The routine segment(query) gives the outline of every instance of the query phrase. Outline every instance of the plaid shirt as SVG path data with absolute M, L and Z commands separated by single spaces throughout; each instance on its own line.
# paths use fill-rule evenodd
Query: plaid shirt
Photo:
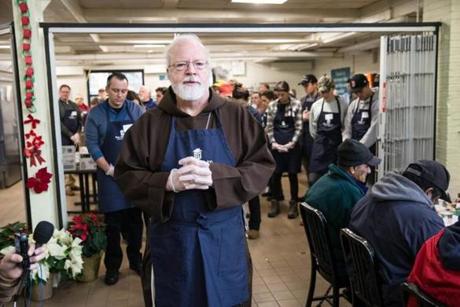
M 295 131 L 292 140 L 295 144 L 298 140 L 302 132 L 303 121 L 302 118 L 302 106 L 300 102 L 296 99 L 290 97 L 290 101 L 285 110 L 285 117 L 291 116 L 295 116 Z M 278 109 L 278 98 L 270 103 L 266 111 L 267 117 L 266 130 L 270 143 L 276 142 L 274 138 L 274 125 L 273 127 L 275 117 Z

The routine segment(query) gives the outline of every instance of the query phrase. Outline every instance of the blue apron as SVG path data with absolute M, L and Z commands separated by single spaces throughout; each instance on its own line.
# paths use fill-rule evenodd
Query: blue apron
M 341 121 L 341 110 L 339 101 L 336 96 L 336 100 L 338 108 L 338 113 L 328 112 L 323 112 L 324 104 L 324 100 L 323 98 L 320 114 L 317 121 L 317 130 L 316 137 L 313 144 L 311 160 L 310 161 L 310 171 L 313 173 L 327 173 L 328 165 L 337 161 L 337 149 L 342 141 L 342 134 L 341 130 L 342 126 Z
M 63 121 L 63 125 L 73 134 L 75 134 L 78 130 L 78 124 L 79 126 L 78 119 L 78 112 L 75 110 L 71 110 L 69 109 L 65 111 Z M 62 144 L 63 146 L 68 145 L 74 145 L 73 141 L 66 135 L 62 134 Z
M 278 104 L 276 113 L 273 122 L 273 135 L 276 142 L 281 145 L 285 145 L 291 141 L 295 133 L 295 126 L 296 116 L 291 110 L 287 115 L 285 110 L 288 104 Z M 299 143 L 297 142 L 294 148 L 286 152 L 280 152 L 276 150 L 272 150 L 272 154 L 276 163 L 275 173 L 280 173 L 287 172 L 291 174 L 299 173 L 301 168 L 301 149 Z
M 302 146 L 303 156 L 306 156 L 309 160 L 310 158 L 313 145 L 313 139 L 311 136 L 309 129 L 309 121 L 304 121 L 303 123 L 302 140 Z M 306 95 L 302 103 L 302 111 L 306 111 L 304 110 L 310 111 L 313 104 L 315 102 L 319 99 L 319 93 L 318 93 L 314 96 L 312 96 Z
M 371 115 L 372 100 L 374 95 L 370 96 L 369 107 L 367 110 L 359 108 L 359 100 L 357 106 L 357 107 L 354 113 L 351 121 L 352 135 L 352 139 L 358 140 L 358 141 L 365 135 L 369 128 L 371 124 Z
M 173 306 L 195 306 L 199 307 L 212 306 L 233 306 L 244 302 L 249 299 L 248 274 L 248 259 L 241 205 L 224 209 L 209 210 L 205 196 L 206 191 L 196 190 L 187 190 L 175 194 L 173 210 L 170 220 L 165 223 L 152 223 L 150 230 L 150 243 L 154 275 L 155 303 L 156 307 Z M 236 162 L 228 146 L 218 117 L 216 116 L 217 128 L 211 129 L 188 130 L 180 132 L 176 132 L 175 117 L 172 118 L 168 145 L 161 170 L 168 171 L 174 168 L 179 168 L 178 161 L 183 158 L 192 155 L 203 160 L 234 166 Z
M 116 121 L 110 121 L 110 107 L 107 102 L 103 102 L 107 104 L 106 108 L 107 124 L 107 128 L 104 140 L 101 146 L 101 150 L 105 159 L 113 165 L 115 165 L 123 142 L 123 137 L 129 126 L 134 123 L 134 119 L 125 103 L 122 108 L 125 108 L 128 114 L 129 118 L 128 120 Z M 114 180 L 112 176 L 107 176 L 104 171 L 98 168 L 97 173 L 98 192 L 99 200 L 99 210 L 104 213 L 118 211 L 132 207 L 128 200 L 127 200 Z M 119 111 L 124 113 L 124 110 Z

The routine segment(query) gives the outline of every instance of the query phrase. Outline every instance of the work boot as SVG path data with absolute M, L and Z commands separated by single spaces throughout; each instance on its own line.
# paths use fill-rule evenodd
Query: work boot
M 255 239 L 259 238 L 260 234 L 259 235 L 259 230 L 253 229 L 249 229 L 249 230 L 247 234 L 248 239 L 254 240 Z
M 297 218 L 298 214 L 298 210 L 297 201 L 295 200 L 291 200 L 289 203 L 289 205 L 288 218 L 291 219 Z
M 271 206 L 269 214 L 268 212 L 268 217 L 271 218 L 273 218 L 277 216 L 280 212 L 280 204 L 278 200 L 271 199 Z

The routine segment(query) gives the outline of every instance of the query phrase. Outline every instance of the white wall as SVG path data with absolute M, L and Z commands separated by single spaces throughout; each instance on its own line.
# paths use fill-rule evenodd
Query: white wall
M 423 2 L 424 9 L 423 16 L 423 21 L 429 22 L 434 21 L 442 22 L 439 38 L 438 77 L 437 116 L 436 153 L 436 159 L 445 164 L 451 175 L 451 181 L 449 190 L 454 200 L 460 190 L 460 151 L 458 150 L 460 142 L 460 105 L 458 97 L 460 97 L 460 83 L 458 77 L 460 73 L 460 1 L 456 0 L 439 0 L 437 1 L 425 0 Z
M 326 58 L 317 59 L 314 63 L 314 73 L 319 80 L 319 77 L 326 73 L 330 75 L 332 69 L 342 68 L 346 67 L 350 67 L 351 71 L 351 74 L 360 73 L 364 73 L 379 72 L 379 56 L 374 52 L 367 52 L 354 55 L 348 55 L 344 57 Z

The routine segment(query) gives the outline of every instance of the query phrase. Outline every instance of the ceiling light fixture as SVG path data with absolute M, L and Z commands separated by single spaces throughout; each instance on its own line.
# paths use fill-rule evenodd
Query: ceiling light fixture
M 166 47 L 166 45 L 158 44 L 142 44 L 140 45 L 133 45 L 134 48 L 162 48 Z
M 282 4 L 288 1 L 286 0 L 232 0 L 232 3 L 238 3 L 255 4 Z

